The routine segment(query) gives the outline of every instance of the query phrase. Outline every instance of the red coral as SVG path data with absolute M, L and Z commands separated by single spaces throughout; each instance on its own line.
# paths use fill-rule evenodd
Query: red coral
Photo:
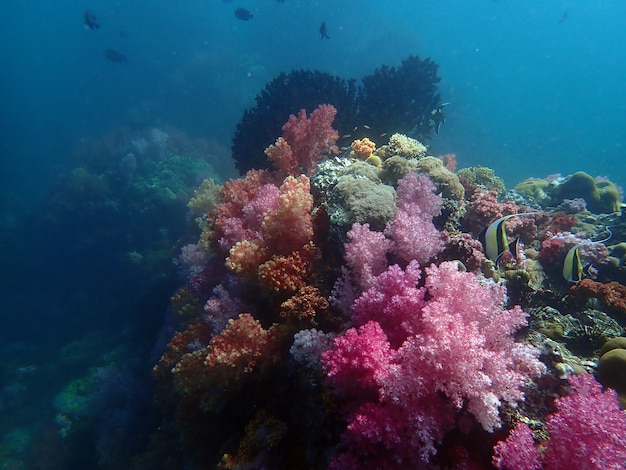
M 590 279 L 583 279 L 570 287 L 570 294 L 575 298 L 586 300 L 590 298 L 597 298 L 609 314 L 617 314 L 622 315 L 626 314 L 626 286 L 614 281 L 607 283 L 602 283 L 594 281 Z
M 472 194 L 470 203 L 467 206 L 467 211 L 464 220 L 464 225 L 473 233 L 478 234 L 483 230 L 492 222 L 503 216 L 523 212 L 516 204 L 510 201 L 503 203 L 497 202 L 497 192 L 493 191 L 477 190 Z
M 562 212 L 558 212 L 552 215 L 552 219 L 547 230 L 553 233 L 557 233 L 562 232 L 569 231 L 578 224 L 578 220 L 574 214 L 566 214 Z
M 335 143 L 339 136 L 337 131 L 332 128 L 332 124 L 337 112 L 333 105 L 322 104 L 307 117 L 306 110 L 302 109 L 297 117 L 291 114 L 288 121 L 283 127 L 283 137 L 279 138 L 276 143 L 267 148 L 265 152 L 269 159 L 283 175 L 294 175 L 302 173 L 311 175 L 317 165 L 318 160 L 330 154 L 336 154 L 338 150 Z
M 553 264 L 558 259 L 559 259 L 564 252 L 565 251 L 566 243 L 565 239 L 561 237 L 552 237 L 546 239 L 542 241 L 541 245 L 541 249 L 538 255 L 538 259 L 543 266 L 549 266 Z
M 483 251 L 483 244 L 467 233 L 455 233 L 450 235 L 449 233 L 444 250 L 441 256 L 441 260 L 454 261 L 458 261 L 462 262 L 466 269 L 471 272 L 478 272 L 486 258 Z

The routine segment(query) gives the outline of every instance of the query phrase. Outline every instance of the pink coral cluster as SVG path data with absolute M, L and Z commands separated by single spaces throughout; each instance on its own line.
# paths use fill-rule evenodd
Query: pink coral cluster
M 429 263 L 443 248 L 444 244 L 441 232 L 433 225 L 432 218 L 440 213 L 443 202 L 443 198 L 435 193 L 436 187 L 427 176 L 410 173 L 398 181 L 397 196 L 396 200 L 398 208 L 392 223 L 387 226 L 385 234 L 394 241 L 393 251 L 398 257 L 406 262 L 416 260 L 423 264 Z
M 338 150 L 335 144 L 339 136 L 337 131 L 332 128 L 332 124 L 337 112 L 336 107 L 326 104 L 322 104 L 307 117 L 306 110 L 302 109 L 297 116 L 291 115 L 288 121 L 283 127 L 283 136 L 277 139 L 275 143 L 266 149 L 266 155 L 283 176 L 303 173 L 310 176 L 316 168 L 318 160 L 331 154 L 336 154 Z
M 494 463 L 499 469 L 516 470 L 567 470 L 573 468 L 603 470 L 607 469 L 620 470 L 626 467 L 626 411 L 620 409 L 616 392 L 612 390 L 602 391 L 602 387 L 590 373 L 570 377 L 570 394 L 555 400 L 558 411 L 550 415 L 545 426 L 551 438 L 540 445 L 545 448 L 545 453 L 540 453 L 534 442 L 530 428 L 524 423 L 519 423 L 506 440 L 498 443 L 494 449 Z
M 545 367 L 537 360 L 538 350 L 515 342 L 513 335 L 525 322 L 526 314 L 518 307 L 503 310 L 504 289 L 486 281 L 480 281 L 474 274 L 458 272 L 456 263 L 446 262 L 426 268 L 425 285 L 417 288 L 422 273 L 416 260 L 403 269 L 393 265 L 377 277 L 377 283 L 358 297 L 353 304 L 353 321 L 362 327 L 334 340 L 334 348 L 322 354 L 322 362 L 332 384 L 340 396 L 352 399 L 347 409 L 348 425 L 343 439 L 349 451 L 335 460 L 335 466 L 353 464 L 348 468 L 374 468 L 385 461 L 388 468 L 403 468 L 429 460 L 446 431 L 452 428 L 459 410 L 465 407 L 485 430 L 491 431 L 500 425 L 499 408 L 504 402 L 513 405 L 524 398 L 521 388 L 533 377 L 541 374 Z M 371 465 L 363 466 L 366 459 Z

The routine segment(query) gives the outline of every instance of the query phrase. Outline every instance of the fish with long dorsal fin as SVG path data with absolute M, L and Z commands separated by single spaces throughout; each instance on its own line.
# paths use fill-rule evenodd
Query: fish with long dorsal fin
M 517 250 L 518 238 L 509 243 L 505 227 L 505 222 L 509 219 L 513 217 L 535 214 L 534 212 L 525 212 L 527 213 L 512 214 L 501 217 L 492 223 L 485 229 L 484 236 L 484 244 L 486 257 L 497 265 L 500 259 L 506 252 L 510 252 L 517 259 Z
M 580 254 L 580 248 L 584 245 L 595 243 L 603 243 L 607 241 L 612 237 L 612 233 L 609 227 L 606 227 L 606 231 L 608 231 L 609 235 L 601 240 L 578 244 L 570 249 L 566 255 L 563 265 L 562 272 L 563 278 L 570 283 L 574 283 L 582 280 L 585 271 Z

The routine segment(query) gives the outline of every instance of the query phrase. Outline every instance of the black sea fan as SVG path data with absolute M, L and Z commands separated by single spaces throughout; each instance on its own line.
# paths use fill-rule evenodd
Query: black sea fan
M 428 58 L 423 61 L 416 56 L 410 56 L 397 67 L 381 66 L 374 73 L 363 78 L 361 87 L 357 87 L 354 79 L 346 80 L 323 72 L 302 70 L 293 71 L 288 74 L 282 73 L 268 83 L 255 99 L 256 103 L 254 107 L 245 111 L 242 119 L 237 126 L 233 140 L 232 155 L 238 170 L 243 173 L 252 168 L 265 168 L 270 167 L 263 152 L 281 133 L 282 126 L 288 119 L 290 114 L 297 114 L 301 108 L 310 113 L 320 104 L 333 104 L 338 110 L 333 126 L 342 135 L 347 135 L 345 144 L 349 145 L 352 139 L 366 136 L 375 140 L 384 134 L 400 132 L 423 141 L 427 141 L 443 121 L 444 117 L 437 88 L 440 79 L 437 74 L 438 65 Z
M 232 155 L 238 170 L 243 173 L 252 168 L 265 168 L 269 166 L 263 151 L 282 134 L 282 127 L 291 114 L 296 114 L 303 108 L 310 114 L 320 104 L 332 104 L 338 111 L 333 126 L 341 135 L 354 120 L 356 97 L 356 87 L 355 80 L 345 80 L 327 73 L 317 71 L 295 70 L 288 74 L 282 73 L 268 83 L 255 99 L 257 105 L 245 111 L 242 120 L 238 123 L 233 140 Z
M 403 133 L 422 141 L 428 140 L 434 131 L 443 120 L 443 114 L 441 110 L 440 96 L 437 92 L 437 84 L 440 80 L 437 74 L 438 65 L 428 58 L 423 61 L 416 56 L 410 56 L 398 67 L 381 66 L 374 73 L 363 78 L 363 84 L 358 97 L 358 110 L 359 124 L 368 126 L 374 139 L 378 135 L 398 132 Z

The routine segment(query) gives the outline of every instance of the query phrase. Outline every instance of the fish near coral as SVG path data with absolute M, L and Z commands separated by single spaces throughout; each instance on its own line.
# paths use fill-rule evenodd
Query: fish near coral
M 582 245 L 576 245 L 570 249 L 566 255 L 563 266 L 562 271 L 563 277 L 566 281 L 571 282 L 577 282 L 581 280 L 583 275 L 583 267 L 580 255 L 580 249 Z
M 107 59 L 114 62 L 121 63 L 126 63 L 128 60 L 126 56 L 124 54 L 117 50 L 113 49 L 106 49 L 104 54 Z
M 489 259 L 497 265 L 499 260 L 506 252 L 510 252 L 517 259 L 517 247 L 518 239 L 516 239 L 512 242 L 509 242 L 506 232 L 505 224 L 508 219 L 513 217 L 534 214 L 532 213 L 521 213 L 519 214 L 512 214 L 501 217 L 488 226 L 484 233 L 484 239 L 485 253 Z

